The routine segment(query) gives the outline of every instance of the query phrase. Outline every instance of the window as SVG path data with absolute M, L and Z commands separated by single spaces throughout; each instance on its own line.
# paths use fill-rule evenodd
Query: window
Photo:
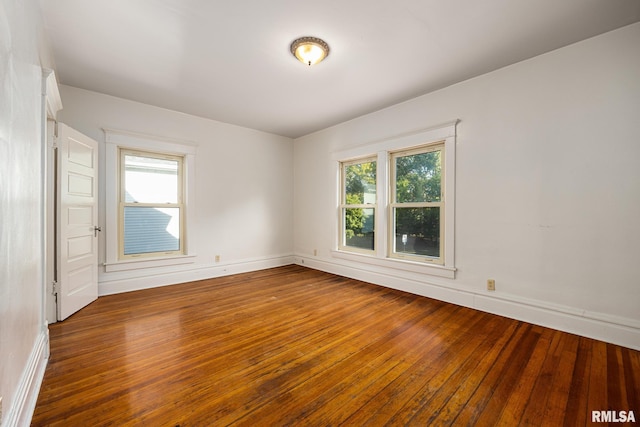
M 105 240 L 104 273 L 131 271 L 144 268 L 163 268 L 195 262 L 196 256 L 193 250 L 192 226 L 195 221 L 195 159 L 198 145 L 193 142 L 116 130 L 105 129 L 105 161 L 104 176 L 105 188 L 105 228 L 101 235 Z
M 391 175 L 391 190 L 390 217 L 391 221 L 390 234 L 390 256 L 400 258 L 435 262 L 442 264 L 443 253 L 442 249 L 444 224 L 442 213 L 444 205 L 444 196 L 442 188 L 444 145 L 440 143 L 408 151 L 397 152 L 390 155 Z
M 184 246 L 183 241 L 184 220 L 183 187 L 183 157 L 164 154 L 120 149 L 120 168 L 119 241 L 120 245 L 119 258 L 123 259 L 134 257 L 182 254 Z
M 336 246 L 332 256 L 351 262 L 404 271 L 410 274 L 426 274 L 455 279 L 455 186 L 456 120 L 445 124 L 414 133 L 402 135 L 350 148 L 334 153 L 339 179 L 337 187 Z
M 340 247 L 345 250 L 360 251 L 374 251 L 375 247 L 376 177 L 376 161 L 374 157 L 366 159 L 341 163 L 341 180 L 342 184 L 341 201 L 341 226 Z

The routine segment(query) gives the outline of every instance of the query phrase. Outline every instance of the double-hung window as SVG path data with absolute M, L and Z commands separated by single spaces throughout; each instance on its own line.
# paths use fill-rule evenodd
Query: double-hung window
M 165 268 L 194 262 L 196 255 L 193 250 L 193 235 L 195 192 L 195 158 L 197 151 L 197 143 L 156 136 L 140 134 L 117 130 L 105 129 L 105 234 L 105 273 L 130 271 L 145 268 Z
M 391 224 L 389 232 L 390 241 L 390 256 L 404 259 L 428 261 L 442 264 L 443 250 L 444 219 L 442 214 L 444 205 L 443 182 L 444 144 L 434 144 L 428 146 L 406 151 L 390 153 L 391 179 L 391 193 L 390 214 Z
M 376 190 L 376 157 L 346 162 L 341 164 L 341 219 L 340 248 L 358 252 L 370 252 L 375 250 Z
M 184 254 L 184 236 L 183 169 L 183 157 L 158 153 L 120 149 L 120 190 L 119 227 L 120 239 L 119 258 L 123 259 L 137 257 Z
M 417 132 L 358 146 L 334 153 L 340 172 L 340 179 L 338 187 L 339 207 L 337 234 L 337 248 L 332 253 L 337 258 L 415 273 L 424 273 L 449 278 L 455 278 L 455 181 L 456 121 Z

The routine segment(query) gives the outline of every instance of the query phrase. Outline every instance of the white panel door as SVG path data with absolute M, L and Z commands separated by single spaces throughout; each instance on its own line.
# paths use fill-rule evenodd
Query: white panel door
M 58 197 L 57 241 L 58 249 L 58 289 L 57 308 L 58 320 L 63 320 L 98 298 L 97 262 L 98 264 L 97 189 L 98 142 L 59 122 L 58 127 L 58 142 L 57 157 L 58 171 L 57 175 Z

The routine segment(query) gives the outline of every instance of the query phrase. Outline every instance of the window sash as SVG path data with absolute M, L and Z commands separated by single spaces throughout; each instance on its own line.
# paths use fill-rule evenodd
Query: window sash
M 347 168 L 354 165 L 369 163 L 375 163 L 377 169 L 377 157 L 373 156 L 339 163 L 341 180 L 339 214 L 339 249 L 343 250 L 370 254 L 375 252 L 376 248 L 375 241 L 375 236 L 376 230 L 375 223 L 375 219 L 377 215 L 377 203 L 378 199 L 377 190 L 377 175 L 375 185 L 376 190 L 375 197 L 375 203 L 361 203 L 359 204 L 347 203 Z M 349 209 L 371 210 L 371 214 L 369 215 L 371 227 L 370 236 L 365 235 L 361 242 L 355 242 L 350 246 L 347 241 L 347 224 L 346 217 Z M 363 246 L 370 240 L 371 242 L 371 250 Z
M 389 187 L 388 222 L 387 226 L 388 246 L 388 257 L 444 265 L 445 259 L 444 245 L 445 239 L 445 201 L 446 195 L 444 190 L 445 186 L 445 143 L 441 141 L 420 147 L 392 152 L 389 155 L 390 172 Z M 397 181 L 396 159 L 416 155 L 428 153 L 440 151 L 440 200 L 428 202 L 397 202 Z M 439 208 L 439 233 L 438 240 L 439 242 L 438 257 L 416 254 L 396 252 L 396 215 L 397 209 L 403 209 L 405 208 Z
M 390 205 L 390 223 L 388 232 L 389 242 L 389 257 L 393 258 L 402 259 L 439 264 L 444 264 L 444 233 L 445 227 L 444 214 L 444 205 L 441 201 L 436 203 L 414 203 L 408 204 L 398 203 Z M 438 256 L 406 252 L 400 252 L 396 250 L 398 244 L 397 239 L 397 216 L 396 214 L 398 209 L 410 209 L 413 208 L 427 208 L 438 209 Z
M 123 260 L 135 258 L 143 258 L 164 256 L 171 255 L 181 255 L 185 253 L 186 222 L 185 207 L 183 202 L 184 186 L 184 157 L 182 156 L 153 152 L 134 150 L 121 148 L 119 159 L 119 197 L 118 220 L 118 258 Z M 126 202 L 126 189 L 127 191 L 125 160 L 125 156 L 135 156 L 156 159 L 177 161 L 177 202 L 173 203 L 152 203 Z M 156 210 L 161 213 L 163 209 L 178 209 L 178 213 L 179 223 L 177 229 L 178 248 L 175 250 L 160 250 L 130 253 L 125 253 L 125 210 L 128 208 L 150 208 Z

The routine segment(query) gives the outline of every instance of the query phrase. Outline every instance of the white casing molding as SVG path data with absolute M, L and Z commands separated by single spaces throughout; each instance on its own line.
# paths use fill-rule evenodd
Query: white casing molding
M 58 111 L 62 109 L 62 102 L 59 90 L 57 79 L 54 71 L 49 69 L 43 69 L 43 78 L 45 81 L 45 93 L 43 94 L 46 98 L 46 118 L 56 120 Z

